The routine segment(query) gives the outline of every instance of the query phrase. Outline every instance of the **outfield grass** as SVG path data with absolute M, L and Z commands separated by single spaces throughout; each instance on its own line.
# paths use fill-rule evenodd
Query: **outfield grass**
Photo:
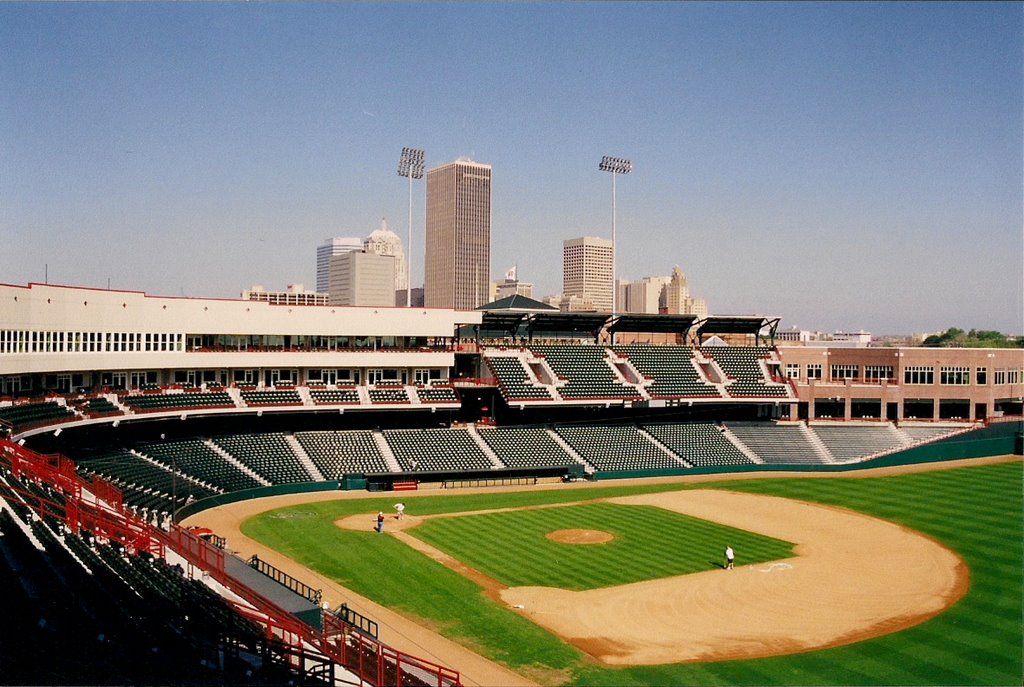
M 1022 566 L 1024 562 L 1021 462 L 891 477 L 862 479 L 748 480 L 699 485 L 796 498 L 841 506 L 891 520 L 928 534 L 956 551 L 971 568 L 971 590 L 949 611 L 915 628 L 844 647 L 799 655 L 756 660 L 615 669 L 605 668 L 532 623 L 483 597 L 477 586 L 389 537 L 339 530 L 332 522 L 347 515 L 389 509 L 393 498 L 308 504 L 285 510 L 302 517 L 283 517 L 279 510 L 247 521 L 242 531 L 364 595 L 430 623 L 447 636 L 457 639 L 517 670 L 557 677 L 575 685 L 1017 685 L 1022 681 Z M 408 502 L 419 515 L 579 501 L 581 492 L 569 490 L 464 496 L 441 496 Z M 678 489 L 678 485 L 650 485 L 638 488 L 606 487 L 585 491 L 586 498 Z

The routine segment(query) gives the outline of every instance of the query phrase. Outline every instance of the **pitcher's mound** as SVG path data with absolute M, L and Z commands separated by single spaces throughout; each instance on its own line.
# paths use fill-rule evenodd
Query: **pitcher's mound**
M 566 529 L 554 531 L 546 535 L 547 538 L 558 543 L 571 544 L 601 544 L 609 542 L 614 539 L 614 535 L 605 531 L 582 529 Z

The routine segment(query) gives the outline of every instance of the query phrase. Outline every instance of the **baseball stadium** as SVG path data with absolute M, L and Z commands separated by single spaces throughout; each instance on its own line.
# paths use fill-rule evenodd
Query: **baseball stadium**
M 5 594 L 0 680 L 3 684 L 332 685 L 1010 685 L 1022 681 L 1024 533 L 1024 360 L 1019 349 L 802 346 L 779 341 L 773 316 L 617 315 L 549 312 L 515 296 L 474 310 L 291 305 L 34 284 L 0 286 L 0 578 Z

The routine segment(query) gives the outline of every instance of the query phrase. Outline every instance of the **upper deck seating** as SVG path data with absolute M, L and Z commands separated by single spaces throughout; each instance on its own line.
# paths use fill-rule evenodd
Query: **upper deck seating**
M 459 398 L 456 393 L 455 389 L 449 386 L 432 386 L 432 387 L 417 388 L 417 395 L 422 403 L 455 403 L 459 402 Z
M 522 359 L 517 356 L 484 356 L 486 361 L 497 381 L 501 392 L 506 401 L 518 401 L 551 400 L 552 396 L 548 388 L 529 383 L 529 375 Z
M 679 468 L 684 467 L 674 456 L 667 454 L 637 431 L 634 426 L 585 425 L 555 426 L 555 431 L 583 458 L 598 470 L 607 471 L 625 471 Z
M 602 345 L 534 345 L 530 347 L 534 353 L 543 357 L 556 375 L 568 383 L 558 387 L 558 392 L 564 399 L 633 399 L 640 398 L 640 393 L 635 387 L 623 383 L 609 365 L 607 351 Z
M 759 361 L 770 356 L 772 349 L 764 347 L 703 346 L 700 351 L 712 358 L 731 380 L 725 388 L 729 395 L 735 397 L 790 397 L 789 387 L 784 384 L 769 384 Z
M 242 399 L 247 406 L 262 405 L 302 405 L 303 402 L 297 391 L 293 389 L 276 389 L 272 390 L 242 390 L 240 393 Z
M 643 429 L 687 462 L 696 467 L 743 465 L 753 464 L 752 460 L 746 455 L 722 433 L 718 426 L 712 423 L 649 423 L 643 425 Z
M 436 471 L 462 471 L 492 469 L 493 465 L 488 457 L 464 429 L 422 429 L 418 430 L 383 430 L 383 435 L 403 470 Z
M 371 431 L 355 430 L 342 432 L 323 431 L 296 432 L 295 437 L 317 467 L 327 479 L 340 479 L 347 474 L 385 473 L 390 469 L 380 451 Z
M 549 467 L 573 465 L 577 462 L 541 427 L 478 427 L 477 432 L 504 464 L 510 467 Z
M 372 404 L 381 404 L 410 403 L 409 395 L 404 387 L 378 387 L 368 389 L 368 394 Z
M 0 407 L 0 419 L 7 421 L 14 427 L 15 433 L 39 426 L 43 426 L 71 420 L 77 417 L 74 412 L 65 406 L 51 401 L 46 402 L 22 404 Z
M 768 464 L 823 464 L 828 462 L 814 447 L 799 425 L 781 425 L 765 422 L 726 422 L 728 429 L 745 445 Z
M 340 388 L 336 389 L 310 389 L 310 395 L 315 404 L 344 405 L 356 405 L 360 404 L 360 398 L 358 392 L 355 388 Z
M 236 407 L 234 402 L 226 391 L 204 392 L 190 392 L 127 395 L 120 397 L 120 402 L 137 412 L 149 412 Z
M 657 346 L 636 344 L 615 347 L 615 351 L 625 356 L 638 372 L 654 381 L 646 388 L 652 398 L 660 399 L 694 397 L 720 397 L 717 387 L 702 380 L 693 364 L 693 352 L 691 348 L 683 346 Z
M 140 447 L 143 452 L 165 465 L 184 472 L 225 491 L 232 491 L 263 486 L 260 482 L 244 472 L 200 439 L 148 443 Z
M 314 479 L 301 463 L 284 435 L 279 433 L 258 433 L 221 436 L 212 440 L 240 462 L 274 484 L 301 482 L 308 482 Z

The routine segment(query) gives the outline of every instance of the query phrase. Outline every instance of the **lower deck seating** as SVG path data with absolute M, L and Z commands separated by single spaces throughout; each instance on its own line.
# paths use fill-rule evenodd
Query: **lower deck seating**
M 759 423 L 727 422 L 726 426 L 738 439 L 766 463 L 771 464 L 823 464 L 829 462 L 813 445 L 801 427 L 797 425 L 779 425 L 772 423 Z
M 18 522 L 9 511 L 0 509 L 0 586 L 4 591 L 4 641 L 0 646 L 2 681 L 6 684 L 170 684 L 174 685 L 284 683 L 291 678 L 287 670 L 243 660 L 238 648 L 247 647 L 251 655 L 257 655 L 262 638 L 260 629 L 234 612 L 221 598 L 199 582 L 187 580 L 179 569 L 147 554 L 130 555 L 108 544 L 95 544 L 41 521 Z M 28 529 L 41 549 L 29 539 Z
M 98 475 L 118 487 L 123 493 L 125 504 L 138 511 L 149 513 L 169 513 L 173 510 L 174 498 L 178 499 L 179 504 L 195 499 L 199 499 L 214 495 L 215 491 L 187 477 L 175 474 L 126 450 L 119 450 L 79 463 L 80 469 L 88 474 Z
M 236 459 L 273 484 L 308 482 L 314 479 L 305 468 L 288 443 L 284 434 L 276 433 L 262 433 L 221 436 L 214 439 L 217 444 Z
M 140 451 L 171 468 L 184 471 L 198 479 L 225 491 L 234 491 L 262 486 L 260 482 L 244 472 L 200 439 L 148 443 L 140 446 Z
M 753 464 L 753 461 L 725 436 L 717 425 L 710 423 L 653 423 L 643 425 L 644 430 L 692 466 L 699 467 L 745 465 Z
M 464 429 L 422 429 L 420 430 L 383 430 L 383 435 L 403 470 L 434 471 L 468 471 L 494 468 L 487 456 Z
M 389 467 L 370 431 L 312 431 L 308 432 L 296 432 L 294 436 L 326 479 L 339 479 L 348 474 L 364 474 L 389 472 Z
M 511 427 L 495 428 L 478 428 L 478 434 L 494 452 L 502 463 L 510 467 L 552 467 L 578 464 L 548 433 L 544 428 L 534 427 Z
M 888 424 L 876 426 L 813 425 L 812 430 L 838 461 L 850 461 L 859 459 L 869 454 L 892 449 L 905 445 L 905 441 Z
M 633 426 L 588 425 L 584 426 L 571 425 L 569 426 L 556 426 L 555 430 L 576 452 L 596 469 L 603 471 L 635 471 L 680 468 L 684 466 L 676 457 L 665 452 L 645 437 Z

